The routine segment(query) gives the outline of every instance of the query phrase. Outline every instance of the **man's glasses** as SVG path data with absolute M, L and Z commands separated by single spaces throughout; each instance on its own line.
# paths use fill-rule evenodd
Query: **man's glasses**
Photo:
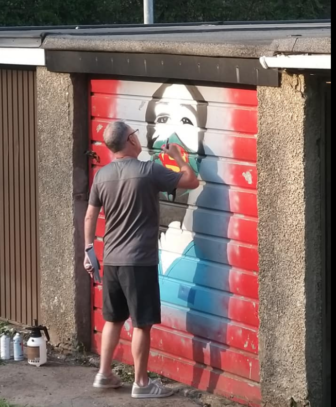
M 138 130 L 140 129 L 138 129 L 134 131 L 127 136 L 127 140 L 129 140 L 130 137 L 140 131 Z

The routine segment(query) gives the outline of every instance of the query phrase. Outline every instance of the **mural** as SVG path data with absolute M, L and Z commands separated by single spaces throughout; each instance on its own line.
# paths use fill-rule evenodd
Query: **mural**
M 203 143 L 205 128 L 207 120 L 207 104 L 198 90 L 195 86 L 164 84 L 154 93 L 152 101 L 148 105 L 146 116 L 146 121 L 149 125 L 147 134 L 148 146 L 153 155 L 152 160 L 174 171 L 179 172 L 177 164 L 166 154 L 161 151 L 161 147 L 169 140 L 170 144 L 174 144 L 179 147 L 183 158 L 193 169 L 198 176 L 201 163 L 200 153 L 204 154 Z M 159 241 L 160 255 L 160 273 L 167 276 L 174 267 L 180 267 L 183 271 L 183 260 L 194 243 L 192 234 L 184 229 L 183 220 L 171 219 L 168 225 L 168 230 L 162 233 Z M 189 191 L 178 191 L 178 197 L 185 197 L 184 201 L 187 202 Z M 164 199 L 175 200 L 176 196 L 172 197 L 162 194 Z M 181 218 L 181 212 L 178 217 Z
M 92 160 L 91 180 L 96 170 L 114 159 L 102 143 L 104 129 L 111 120 L 124 120 L 140 130 L 140 139 L 144 150 L 140 159 L 153 161 L 174 171 L 179 171 L 177 164 L 160 150 L 169 137 L 169 143 L 178 145 L 185 161 L 191 166 L 202 183 L 196 191 L 177 190 L 175 196 L 161 195 L 160 234 L 159 238 L 160 258 L 159 266 L 162 302 L 162 327 L 156 327 L 153 331 L 152 345 L 155 351 L 151 357 L 151 369 L 203 390 L 211 390 L 238 401 L 258 405 L 260 398 L 258 348 L 258 277 L 256 169 L 257 98 L 255 90 L 233 89 L 187 84 L 105 80 L 92 80 L 91 85 L 91 137 L 92 149 L 100 157 L 100 163 Z M 97 350 L 100 346 L 99 334 L 103 324 L 101 313 L 102 302 L 100 286 L 93 288 L 95 333 L 93 340 Z M 127 363 L 131 363 L 131 349 L 129 344 L 132 334 L 131 324 L 127 324 L 122 334 L 124 341 L 117 356 Z M 103 256 L 104 215 L 99 220 L 95 246 L 99 259 Z

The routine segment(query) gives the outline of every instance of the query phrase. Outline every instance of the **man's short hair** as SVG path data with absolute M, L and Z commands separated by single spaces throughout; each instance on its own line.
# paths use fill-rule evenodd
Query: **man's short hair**
M 121 121 L 117 121 L 109 124 L 106 129 L 104 133 L 104 141 L 107 147 L 114 153 L 120 152 L 125 148 L 127 141 L 127 137 L 129 130 L 129 126 L 125 122 Z

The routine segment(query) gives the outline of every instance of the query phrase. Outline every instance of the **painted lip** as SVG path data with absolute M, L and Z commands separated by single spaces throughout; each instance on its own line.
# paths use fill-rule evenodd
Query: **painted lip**
M 168 155 L 163 152 L 159 153 L 159 158 L 164 167 L 165 167 L 175 172 L 180 172 L 180 169 L 175 160 L 173 159 Z M 181 153 L 183 160 L 187 163 L 189 163 L 189 154 L 183 147 L 178 144 L 174 143 L 170 144 L 178 147 Z M 165 145 L 162 146 L 165 147 Z

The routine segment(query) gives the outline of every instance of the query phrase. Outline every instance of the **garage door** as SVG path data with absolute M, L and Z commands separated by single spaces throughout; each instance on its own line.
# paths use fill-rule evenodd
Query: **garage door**
M 31 325 L 34 319 L 38 319 L 40 312 L 39 285 L 40 287 L 39 262 L 37 167 L 36 124 L 36 71 L 29 68 L 0 66 L 0 319 L 6 320 L 25 325 Z
M 171 143 L 179 144 L 184 156 L 202 181 L 197 191 L 178 191 L 175 200 L 170 196 L 161 195 L 160 267 L 159 268 L 164 322 L 153 330 L 150 370 L 197 388 L 229 397 L 239 402 L 257 406 L 260 402 L 258 346 L 258 313 L 257 188 L 256 155 L 257 116 L 257 94 L 255 89 L 235 89 L 226 87 L 196 86 L 192 84 L 163 83 L 107 80 L 98 79 L 90 81 L 91 128 L 90 137 L 91 149 L 97 153 L 97 158 L 91 161 L 91 183 L 96 171 L 114 158 L 103 144 L 103 132 L 109 122 L 122 118 L 139 131 L 143 149 L 140 160 L 154 160 L 174 171 L 178 170 L 172 161 L 160 153 L 160 147 L 169 137 Z M 102 287 L 97 285 L 93 287 L 93 348 L 99 353 L 103 325 L 102 310 Z M 126 322 L 116 359 L 132 365 L 131 349 L 132 322 Z M 95 245 L 100 261 L 103 257 L 104 216 L 102 212 L 99 221 Z

